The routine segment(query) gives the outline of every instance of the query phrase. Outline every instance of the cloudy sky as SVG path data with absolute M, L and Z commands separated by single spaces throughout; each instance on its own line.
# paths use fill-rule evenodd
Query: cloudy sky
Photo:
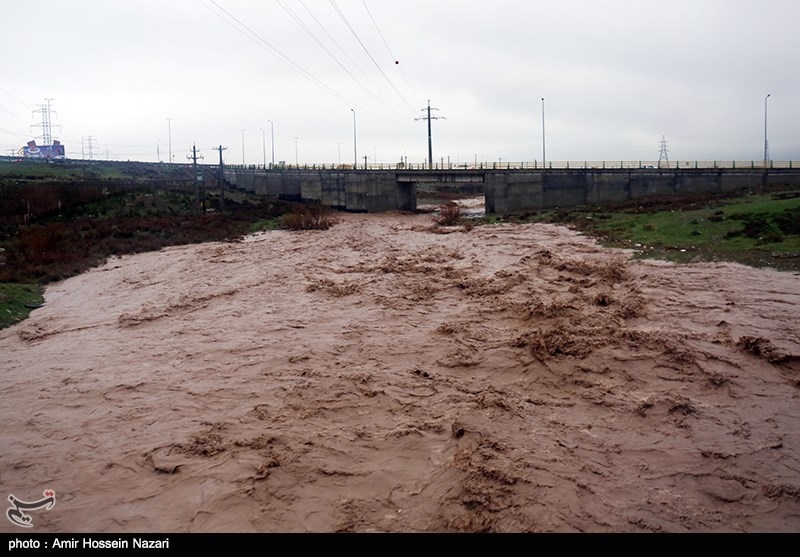
M 276 161 L 307 163 L 364 163 L 426 162 L 428 156 L 427 105 L 431 105 L 433 160 L 461 164 L 484 161 L 581 161 L 658 160 L 663 137 L 669 160 L 761 160 L 764 154 L 765 122 L 771 160 L 800 160 L 800 1 L 790 0 L 402 0 L 37 0 L 28 3 L 4 0 L 0 18 L 0 154 L 9 155 L 35 136 L 42 143 L 41 107 L 50 102 L 53 137 L 65 144 L 68 157 L 123 160 L 184 161 L 194 144 L 207 162 L 218 162 L 220 144 L 226 164 L 261 164 Z

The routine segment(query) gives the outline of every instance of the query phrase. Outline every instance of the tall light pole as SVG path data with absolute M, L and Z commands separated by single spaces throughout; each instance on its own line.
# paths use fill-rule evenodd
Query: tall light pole
M 263 160 L 263 165 L 265 169 L 266 167 L 266 149 L 265 134 L 265 130 L 264 128 L 260 128 L 262 132 L 262 140 Z
M 168 130 L 169 152 L 169 163 L 172 163 L 172 154 L 171 133 L 171 123 L 172 117 L 165 118 L 168 122 Z
M 246 129 L 242 129 L 241 131 L 242 135 L 242 151 L 243 149 L 242 156 L 242 163 L 244 167 L 245 163 L 245 135 Z
M 764 164 L 766 168 L 769 159 L 768 150 L 767 127 L 767 99 L 772 95 L 767 93 L 764 100 Z
M 545 110 L 544 103 L 545 99 L 541 97 L 542 107 L 542 140 L 543 162 L 543 169 L 545 166 L 546 156 L 545 141 L 546 137 L 545 132 Z
M 355 111 L 352 107 L 351 110 L 353 113 L 353 133 L 354 155 L 354 170 L 357 169 L 357 154 L 356 131 L 356 115 Z
M 275 164 L 274 137 L 274 124 L 271 120 L 267 121 L 270 123 L 271 127 L 271 151 L 272 153 L 271 162 L 273 168 Z
M 298 156 L 298 143 L 299 137 L 294 137 L 295 145 L 295 166 L 298 167 L 299 167 Z

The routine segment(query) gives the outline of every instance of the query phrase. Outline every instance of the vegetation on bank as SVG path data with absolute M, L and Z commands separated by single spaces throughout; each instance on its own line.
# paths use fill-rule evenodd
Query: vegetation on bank
M 607 246 L 634 249 L 637 257 L 662 259 L 681 263 L 723 261 L 735 262 L 757 267 L 767 267 L 785 271 L 800 271 L 800 189 L 773 188 L 731 195 L 713 194 L 653 198 L 611 207 L 582 207 L 534 212 L 485 218 L 483 222 L 543 222 L 563 224 L 596 238 Z
M 175 165 L 133 162 L 78 160 L 57 160 L 53 161 L 29 160 L 4 157 L 0 159 L 0 179 L 5 181 L 24 180 L 70 181 L 96 179 L 119 180 L 136 180 L 167 179 L 184 180 L 191 177 L 191 167 L 187 165 Z
M 42 183 L 77 183 L 99 175 L 107 178 L 111 187 L 103 195 L 84 198 L 75 195 L 67 202 L 50 203 L 58 209 L 31 215 L 3 214 L 0 220 L 0 328 L 8 327 L 26 318 L 31 311 L 43 303 L 42 292 L 47 284 L 74 276 L 103 263 L 109 256 L 155 251 L 168 246 L 218 241 L 237 241 L 247 234 L 261 230 L 281 228 L 291 230 L 326 229 L 335 223 L 331 210 L 234 191 L 226 191 L 221 204 L 218 190 L 207 190 L 201 204 L 196 193 L 182 189 L 154 189 L 151 185 L 140 189 L 131 186 L 135 181 L 160 180 L 178 171 L 167 166 L 138 163 L 106 165 L 65 165 L 57 163 L 4 161 L 0 166 L 0 186 L 18 187 L 38 181 Z M 185 168 L 173 177 L 177 181 L 186 181 Z M 122 188 L 114 189 L 118 177 L 127 184 Z
M 44 301 L 41 288 L 34 284 L 28 284 L 0 283 L 0 329 L 13 325 L 26 318 L 32 310 L 40 306 Z

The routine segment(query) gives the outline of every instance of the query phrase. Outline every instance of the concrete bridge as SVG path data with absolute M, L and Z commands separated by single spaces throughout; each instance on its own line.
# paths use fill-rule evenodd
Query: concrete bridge
M 225 169 L 225 180 L 238 189 L 288 200 L 318 203 L 338 209 L 356 212 L 415 211 L 417 207 L 417 186 L 422 183 L 454 186 L 472 184 L 485 195 L 485 211 L 489 214 L 622 202 L 656 195 L 727 192 L 762 186 L 783 184 L 800 188 L 800 168 L 790 163 L 779 167 L 742 167 L 613 168 L 478 169 L 421 170 L 283 169 L 279 170 L 247 169 Z

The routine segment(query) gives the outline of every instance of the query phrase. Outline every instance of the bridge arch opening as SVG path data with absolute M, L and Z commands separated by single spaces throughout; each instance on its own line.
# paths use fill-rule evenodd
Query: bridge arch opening
M 477 187 L 451 187 L 428 183 L 416 184 L 417 211 L 425 213 L 437 213 L 442 205 L 448 203 L 455 203 L 459 207 L 461 216 L 467 218 L 481 218 L 486 215 L 486 199 L 482 184 Z

